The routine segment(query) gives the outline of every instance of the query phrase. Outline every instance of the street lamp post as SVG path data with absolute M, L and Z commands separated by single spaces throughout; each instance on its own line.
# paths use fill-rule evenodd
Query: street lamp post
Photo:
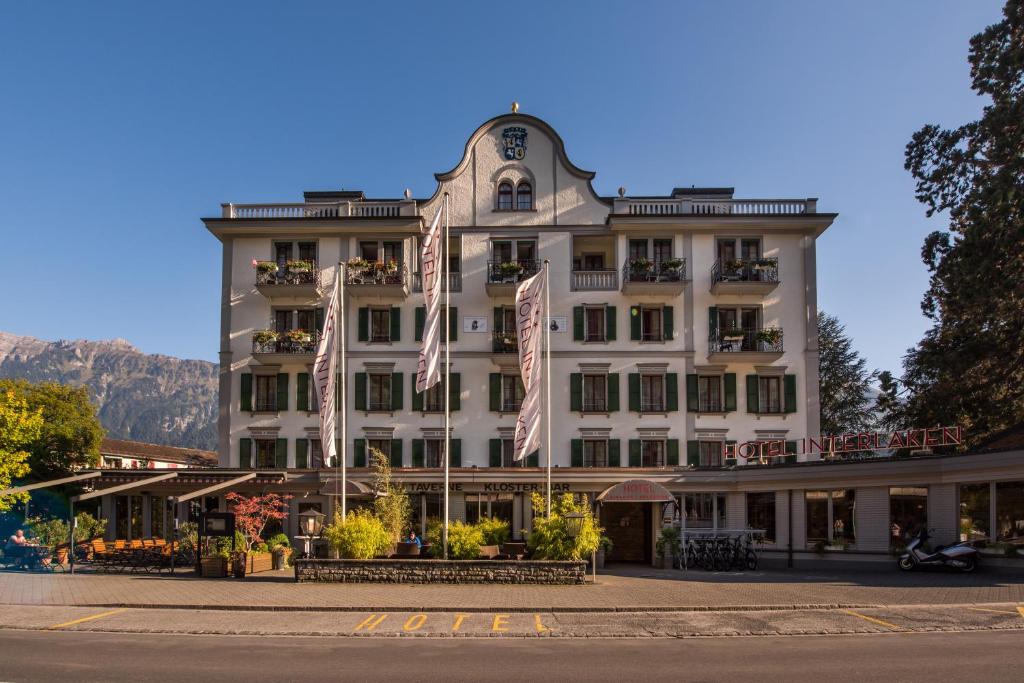
M 322 532 L 325 515 L 319 511 L 310 509 L 298 515 L 299 527 L 302 534 L 296 538 L 304 539 L 305 555 L 308 558 L 311 554 L 311 543 L 312 539 L 319 536 Z
M 574 541 L 578 538 L 582 531 L 585 515 L 575 511 L 564 514 L 564 518 L 566 523 L 566 531 L 569 537 Z M 594 577 L 593 582 L 596 583 L 596 548 L 592 553 L 591 561 L 592 563 L 592 569 Z

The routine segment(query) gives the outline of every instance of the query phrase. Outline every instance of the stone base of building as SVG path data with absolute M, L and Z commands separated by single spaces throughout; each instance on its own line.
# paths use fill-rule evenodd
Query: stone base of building
M 395 583 L 415 584 L 436 583 L 459 584 L 519 584 L 574 585 L 586 583 L 586 563 L 582 561 L 513 561 L 491 560 L 402 560 L 390 559 L 368 560 L 336 559 L 300 559 L 295 561 L 296 582 Z

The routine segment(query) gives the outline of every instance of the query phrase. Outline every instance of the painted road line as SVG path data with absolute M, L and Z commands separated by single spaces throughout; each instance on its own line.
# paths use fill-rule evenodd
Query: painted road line
M 353 632 L 357 632 L 361 630 L 372 631 L 386 619 L 388 615 L 387 613 L 379 615 L 377 614 L 371 614 L 363 621 L 356 626 L 353 630 Z
M 125 609 L 117 609 L 109 611 L 85 617 L 57 624 L 47 627 L 47 630 L 55 630 L 106 617 L 125 611 Z
M 491 631 L 496 632 L 508 632 L 507 624 L 508 624 L 509 614 L 495 614 L 493 619 Z
M 900 627 L 891 623 L 855 612 L 851 610 L 844 609 L 840 611 L 867 621 L 873 623 L 898 631 L 903 629 Z
M 456 618 L 451 630 L 454 632 L 458 632 L 459 631 L 464 620 L 470 616 L 469 614 L 459 613 L 455 614 Z
M 542 623 L 541 614 L 534 614 L 535 620 L 535 629 L 537 633 L 541 633 L 550 632 L 551 629 Z
M 1019 613 L 1015 611 L 1000 610 L 981 608 L 968 607 L 967 609 L 974 611 L 1016 615 Z M 1022 612 L 1022 616 L 1024 616 L 1024 612 Z M 1019 611 L 1022 608 L 1018 608 Z
M 1017 609 L 1019 613 L 1023 618 L 1024 616 L 1024 606 L 1018 606 Z

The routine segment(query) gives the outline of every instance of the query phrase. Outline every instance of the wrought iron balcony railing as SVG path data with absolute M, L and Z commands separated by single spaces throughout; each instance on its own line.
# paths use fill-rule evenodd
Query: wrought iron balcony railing
M 540 270 L 541 264 L 540 260 L 517 260 L 513 261 L 488 261 L 487 274 L 487 284 L 512 284 L 517 283 L 534 275 Z
M 408 277 L 408 270 L 404 264 L 393 262 L 371 262 L 358 260 L 348 262 L 346 269 L 346 283 L 350 285 L 406 285 Z
M 654 261 L 642 258 L 627 260 L 623 267 L 623 283 L 638 282 L 680 282 L 686 280 L 686 265 L 684 259 L 669 259 Z
M 255 262 L 257 273 L 256 285 L 317 285 L 319 280 L 319 271 L 315 260 L 309 259 L 302 260 L 292 260 L 282 263 L 271 261 L 259 261 Z
M 492 338 L 492 348 L 494 353 L 506 353 L 513 354 L 518 353 L 518 341 L 516 333 L 512 332 L 494 332 Z
M 253 333 L 252 344 L 252 352 L 266 354 L 314 354 L 319 341 L 319 336 L 317 332 L 308 332 L 301 330 L 293 330 L 282 333 L 266 330 Z
M 759 259 L 716 260 L 711 271 L 711 277 L 712 283 L 723 282 L 754 282 L 777 283 L 779 275 L 778 270 L 778 258 L 757 258 Z
M 744 329 L 728 330 L 721 330 L 717 328 L 711 328 L 709 336 L 709 347 L 712 352 L 754 352 L 777 353 L 783 352 L 783 330 L 779 328 L 764 328 L 757 330 Z

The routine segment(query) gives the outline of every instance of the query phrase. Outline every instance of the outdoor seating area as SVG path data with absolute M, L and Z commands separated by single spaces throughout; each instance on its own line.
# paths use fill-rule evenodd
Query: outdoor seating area
M 172 571 L 174 566 L 187 567 L 194 565 L 195 561 L 191 552 L 181 545 L 159 538 L 134 539 L 130 541 L 116 540 L 109 542 L 96 538 L 78 546 L 85 565 L 101 572 L 143 572 L 147 573 L 167 571 Z

